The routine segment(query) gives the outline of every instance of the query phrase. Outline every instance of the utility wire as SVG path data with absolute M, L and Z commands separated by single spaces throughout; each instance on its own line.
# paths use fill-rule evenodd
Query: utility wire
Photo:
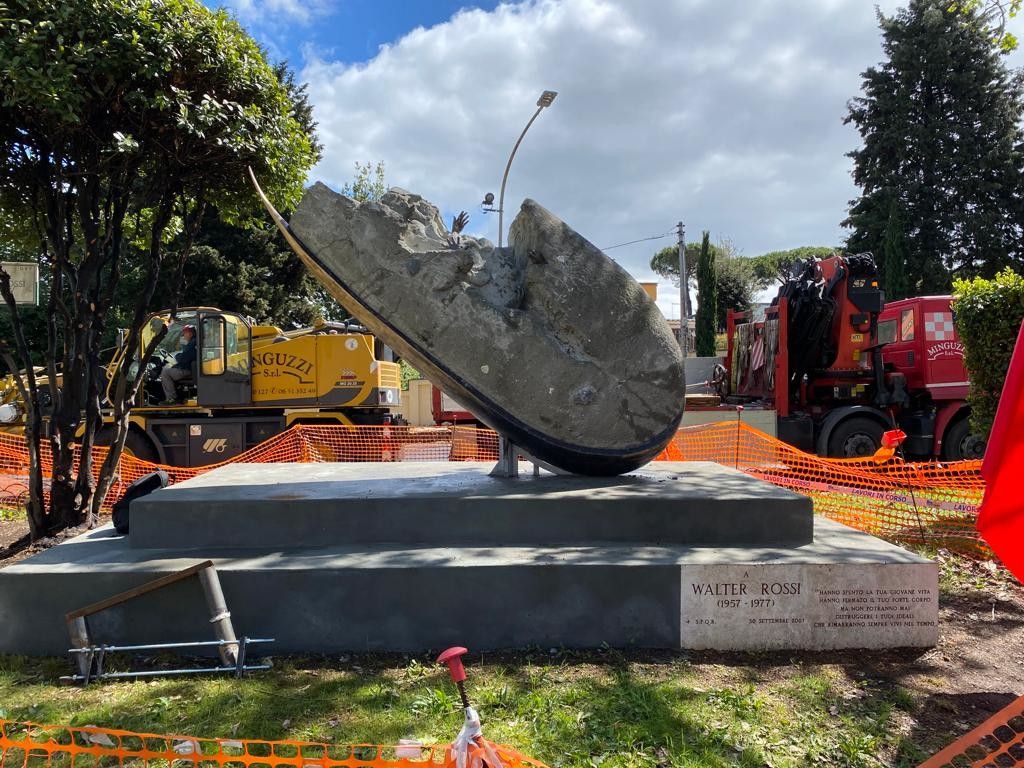
M 605 251 L 641 242 L 659 239 L 675 234 L 677 230 L 673 229 L 663 234 L 657 235 L 627 242 L 603 248 L 601 250 Z

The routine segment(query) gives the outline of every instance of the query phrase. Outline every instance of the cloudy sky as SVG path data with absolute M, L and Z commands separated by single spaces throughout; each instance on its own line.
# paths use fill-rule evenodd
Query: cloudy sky
M 223 0 L 276 59 L 287 59 L 308 85 L 326 153 L 310 176 L 337 188 L 352 179 L 355 162 L 384 162 L 387 185 L 407 188 L 438 204 L 447 218 L 462 208 L 471 212 L 470 232 L 497 239 L 497 217 L 479 210 L 484 193 L 498 191 L 509 152 L 545 88 L 559 92 L 555 103 L 537 119 L 516 156 L 506 190 L 506 228 L 523 197 L 534 197 L 601 248 L 668 233 L 682 219 L 691 240 L 707 228 L 715 239 L 729 238 L 745 256 L 803 245 L 836 245 L 845 237 L 840 224 L 854 191 L 847 152 L 858 145 L 856 132 L 842 123 L 846 101 L 858 93 L 861 71 L 882 59 L 874 4 L 867 0 L 531 0 L 522 2 L 465 4 L 443 0 Z M 638 280 L 652 279 L 650 255 L 672 242 L 675 235 L 608 250 Z M 667 317 L 678 317 L 677 290 L 663 282 L 659 303 Z M 881 8 L 888 13 L 901 4 L 883 0 Z M 1010 56 L 1010 65 L 1021 66 L 1024 54 Z M 1012 24 L 1020 38 L 1024 23 Z

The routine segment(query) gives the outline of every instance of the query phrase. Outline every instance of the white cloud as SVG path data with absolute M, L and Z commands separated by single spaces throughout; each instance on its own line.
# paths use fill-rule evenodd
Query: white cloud
M 364 64 L 349 65 L 309 58 L 301 76 L 309 82 L 326 156 L 311 175 L 337 188 L 350 179 L 355 161 L 384 161 L 387 182 L 420 193 L 450 214 L 464 208 L 473 215 L 469 230 L 496 239 L 496 217 L 478 211 L 484 192 L 498 192 L 507 156 L 544 88 L 560 91 L 555 104 L 538 118 L 515 158 L 506 191 L 506 228 L 524 195 L 533 197 L 601 247 L 667 231 L 681 218 L 693 239 L 706 227 L 715 239 L 729 237 L 748 255 L 785 247 L 839 244 L 848 200 L 855 194 L 845 153 L 858 145 L 856 133 L 842 123 L 847 100 L 858 93 L 861 71 L 882 59 L 874 5 L 863 0 L 762 0 L 758 2 L 691 0 L 640 3 L 627 0 L 532 0 L 487 11 L 465 9 L 440 26 L 415 29 Z M 640 279 L 650 279 L 649 257 L 671 238 L 617 249 L 610 253 Z M 667 315 L 678 313 L 669 296 L 660 303 Z
M 287 23 L 297 22 L 305 24 L 330 11 L 330 0 L 224 0 L 223 6 L 234 12 L 240 21 L 249 26 L 254 24 L 272 26 L 282 22 Z

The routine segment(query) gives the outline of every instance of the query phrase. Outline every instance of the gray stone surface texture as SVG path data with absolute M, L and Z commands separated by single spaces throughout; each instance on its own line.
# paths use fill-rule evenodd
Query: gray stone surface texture
M 591 542 L 653 544 L 800 546 L 811 542 L 813 509 L 809 498 L 712 462 L 657 462 L 625 475 L 603 478 L 543 473 L 535 478 L 524 465 L 518 478 L 489 477 L 490 463 L 401 462 L 397 463 L 231 464 L 150 494 L 132 504 L 130 544 L 134 547 L 196 550 L 217 547 L 265 549 L 271 542 L 275 548 L 392 543 L 413 546 L 444 546 L 456 541 L 462 546 L 549 545 Z
M 876 564 L 838 561 L 834 563 L 799 562 L 732 565 L 685 564 L 681 569 L 681 647 L 689 649 L 739 650 L 776 650 L 799 648 L 822 650 L 855 647 L 876 649 L 900 646 L 933 647 L 938 641 L 938 587 L 936 566 L 913 563 L 892 563 L 880 568 Z
M 684 370 L 678 345 L 664 317 L 639 285 L 599 249 L 533 200 L 525 200 L 509 231 L 509 247 L 495 248 L 489 241 L 462 235 L 453 243 L 436 208 L 420 196 L 394 188 L 378 202 L 357 203 L 319 183 L 308 189 L 289 226 L 312 257 L 311 269 L 344 305 L 413 365 L 494 428 L 553 465 L 585 474 L 612 474 L 638 467 L 656 455 L 671 437 L 683 414 Z
M 0 571 L 0 653 L 61 654 L 68 647 L 64 613 L 210 557 L 216 562 L 238 635 L 276 637 L 274 652 L 425 651 L 460 644 L 480 650 L 529 646 L 678 648 L 707 646 L 738 649 L 876 647 L 880 636 L 860 627 L 816 628 L 814 622 L 834 621 L 844 603 L 831 604 L 824 614 L 813 603 L 826 588 L 890 591 L 900 585 L 937 594 L 937 565 L 869 535 L 818 517 L 813 543 L 800 547 L 703 547 L 630 545 L 483 547 L 334 546 L 262 551 L 227 549 L 195 551 L 134 549 L 108 525 Z M 187 581 L 91 619 L 94 638 L 104 642 L 146 642 L 213 638 L 198 585 Z M 716 601 L 734 596 L 713 593 L 695 604 L 686 593 L 694 583 L 727 584 L 803 583 L 814 597 L 810 606 L 719 608 Z M 936 632 L 894 625 L 883 637 L 892 646 L 933 645 Z M 769 625 L 750 621 L 770 616 L 804 618 L 811 628 L 768 637 Z M 914 622 L 937 619 L 935 601 L 914 609 Z M 701 635 L 685 619 L 715 619 Z M 877 621 L 909 621 L 876 615 Z M 733 611 L 731 620 L 720 618 L 722 611 Z

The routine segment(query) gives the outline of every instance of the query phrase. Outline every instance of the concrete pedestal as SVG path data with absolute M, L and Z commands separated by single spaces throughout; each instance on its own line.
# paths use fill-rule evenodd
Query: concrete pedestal
M 813 510 L 810 499 L 717 464 L 676 462 L 652 464 L 626 475 L 604 478 L 544 473 L 535 478 L 527 469 L 517 478 L 490 477 L 491 463 L 404 462 L 400 463 L 270 464 L 236 464 L 223 467 L 148 496 L 132 504 L 130 547 L 201 550 L 212 548 L 286 549 L 334 544 L 367 545 L 386 543 L 416 546 L 488 546 L 581 544 L 587 542 L 708 546 L 798 546 L 811 543 Z
M 208 557 L 215 559 L 238 635 L 277 637 L 277 652 L 423 651 L 460 643 L 479 650 L 527 646 L 701 648 L 732 650 L 868 648 L 934 645 L 937 641 L 937 565 L 861 532 L 811 515 L 807 499 L 713 464 L 664 464 L 618 480 L 548 476 L 490 483 L 481 480 L 484 465 L 400 464 L 385 465 L 271 465 L 227 467 L 155 494 L 133 509 L 130 538 L 103 528 L 0 571 L 0 653 L 56 654 L 67 649 L 63 613 Z M 91 618 L 94 639 L 110 643 L 199 639 L 210 634 L 198 585 L 185 583 Z M 685 542 L 688 533 L 709 539 L 708 521 L 719 524 L 714 547 Z M 725 532 L 732 525 L 745 526 L 729 544 Z

